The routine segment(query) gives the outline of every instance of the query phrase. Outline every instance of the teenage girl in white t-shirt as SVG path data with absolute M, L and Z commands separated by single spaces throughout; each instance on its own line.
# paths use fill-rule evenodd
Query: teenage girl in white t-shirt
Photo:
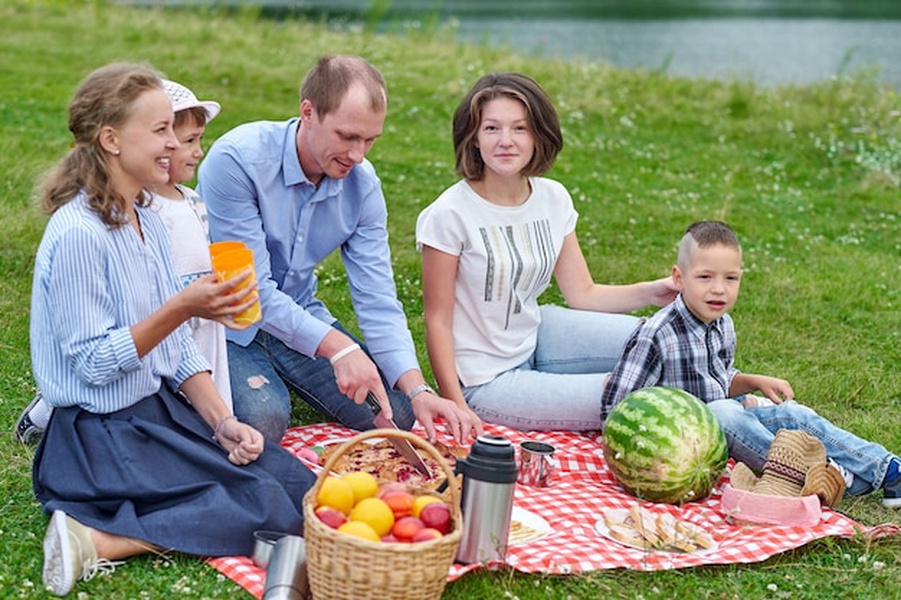
M 415 235 L 422 255 L 427 349 L 441 395 L 468 407 L 484 420 L 526 430 L 600 430 L 599 405 L 605 378 L 619 357 L 625 339 L 638 323 L 636 318 L 621 313 L 670 302 L 676 294 L 670 277 L 628 285 L 595 284 L 575 234 L 577 215 L 567 189 L 557 181 L 541 177 L 551 166 L 564 143 L 555 109 L 541 87 L 532 79 L 519 73 L 494 73 L 481 78 L 458 106 L 452 123 L 457 172 L 463 179 L 444 191 L 418 218 Z M 554 276 L 569 308 L 538 305 L 538 299 Z

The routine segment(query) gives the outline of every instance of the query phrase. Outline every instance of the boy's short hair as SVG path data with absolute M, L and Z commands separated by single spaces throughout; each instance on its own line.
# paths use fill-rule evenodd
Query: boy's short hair
M 685 268 L 690 260 L 692 251 L 695 245 L 700 248 L 704 248 L 716 245 L 721 245 L 734 248 L 740 252 L 741 248 L 737 235 L 728 225 L 720 221 L 700 221 L 691 224 L 687 227 L 679 245 L 677 264 L 681 268 Z

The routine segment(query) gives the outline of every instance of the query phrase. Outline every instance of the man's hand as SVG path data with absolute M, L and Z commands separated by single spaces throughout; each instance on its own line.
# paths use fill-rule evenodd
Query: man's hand
M 416 395 L 412 402 L 412 407 L 417 418 L 426 431 L 427 437 L 430 442 L 434 442 L 436 438 L 435 421 L 439 417 L 445 421 L 445 428 L 458 444 L 466 444 L 469 439 L 483 433 L 483 427 L 480 418 L 467 407 L 463 409 L 450 400 L 441 397 L 435 394 L 425 391 Z
M 220 444 L 228 453 L 229 461 L 237 465 L 245 465 L 257 460 L 264 447 L 264 439 L 261 433 L 249 425 L 240 422 L 235 418 L 228 418 L 220 424 L 217 439 Z
M 356 349 L 342 357 L 333 364 L 338 390 L 358 404 L 363 404 L 369 391 L 378 399 L 381 408 L 381 412 L 385 417 L 390 419 L 393 415 L 388 397 L 384 387 L 377 367 L 361 349 Z

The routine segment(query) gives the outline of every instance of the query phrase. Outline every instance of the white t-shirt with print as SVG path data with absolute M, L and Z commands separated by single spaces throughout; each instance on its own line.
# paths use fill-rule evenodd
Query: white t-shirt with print
M 530 178 L 532 193 L 523 204 L 513 207 L 496 205 L 479 196 L 466 181 L 460 181 L 447 189 L 429 206 L 420 213 L 416 228 L 417 247 L 426 245 L 459 258 L 453 317 L 453 335 L 457 375 L 464 386 L 480 385 L 521 364 L 534 352 L 540 320 L 538 298 L 549 285 L 565 236 L 574 231 L 578 216 L 569 193 L 563 185 L 550 178 Z
M 172 256 L 182 286 L 186 287 L 201 276 L 211 273 L 209 250 L 209 232 L 206 207 L 195 190 L 177 184 L 183 199 L 172 199 L 153 193 L 152 204 L 162 219 L 170 235 Z M 225 326 L 215 321 L 194 317 L 189 322 L 193 339 L 199 351 L 209 362 L 212 368 L 212 377 L 221 397 L 228 407 L 232 408 L 232 400 L 227 358 Z

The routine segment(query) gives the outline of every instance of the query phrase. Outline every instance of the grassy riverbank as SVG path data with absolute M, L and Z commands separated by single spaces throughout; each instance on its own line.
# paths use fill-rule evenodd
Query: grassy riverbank
M 362 31 L 341 34 L 319 25 L 258 20 L 255 15 L 133 10 L 108 6 L 103 2 L 40 2 L 15 0 L 0 7 L 0 271 L 4 277 L 0 306 L 0 478 L 4 492 L 0 521 L 5 558 L 0 565 L 0 588 L 8 598 L 47 597 L 40 584 L 41 542 L 47 521 L 30 492 L 31 449 L 19 446 L 8 432 L 34 391 L 28 351 L 28 320 L 33 256 L 46 220 L 32 207 L 33 182 L 68 149 L 66 105 L 79 80 L 91 69 L 113 60 L 146 61 L 224 107 L 208 129 L 207 142 L 247 120 L 288 118 L 296 112 L 298 80 L 320 53 L 361 53 L 384 71 L 391 94 L 386 131 L 371 153 L 387 194 L 398 287 L 426 365 L 422 332 L 419 262 L 412 239 L 416 214 L 455 178 L 450 137 L 450 115 L 465 90 L 485 71 L 521 70 L 539 79 L 558 104 L 567 144 L 551 175 L 569 186 L 581 215 L 578 232 L 596 279 L 617 284 L 666 274 L 674 258 L 676 241 L 689 221 L 719 217 L 733 224 L 743 241 L 747 274 L 735 316 L 740 340 L 738 365 L 742 370 L 780 375 L 791 381 L 798 397 L 846 428 L 901 452 L 901 212 L 898 199 L 901 170 L 899 98 L 865 77 L 794 89 L 760 89 L 748 84 L 677 80 L 661 74 L 617 71 L 600 64 L 550 62 L 453 42 L 453 34 L 431 26 L 385 38 Z M 901 545 L 900 541 L 824 540 L 757 564 L 698 568 L 675 572 L 609 571 L 565 578 L 474 573 L 448 586 L 445 598 L 759 598 L 901 598 Z M 245 592 L 193 557 L 139 557 L 106 577 L 75 587 L 79 598 L 247 598 Z M 321 295 L 346 322 L 353 322 L 341 265 L 334 259 L 322 268 Z M 877 496 L 844 501 L 840 509 L 867 524 L 901 520 L 899 514 L 882 508 Z M 546 301 L 559 301 L 559 294 L 550 290 Z

